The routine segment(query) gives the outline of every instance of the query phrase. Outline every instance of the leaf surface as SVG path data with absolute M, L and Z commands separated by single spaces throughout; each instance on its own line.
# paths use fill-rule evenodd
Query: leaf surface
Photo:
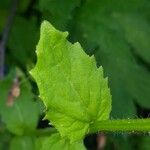
M 150 43 L 149 41 L 150 37 L 150 27 L 148 21 L 141 15 L 137 13 L 138 14 L 117 14 L 114 16 L 118 21 L 123 28 L 124 30 L 127 41 L 132 45 L 135 51 L 139 55 L 145 60 L 149 63 L 150 63 L 150 51 L 149 53 Z
M 79 43 L 72 44 L 66 40 L 68 33 L 66 32 L 61 32 L 57 30 L 48 22 L 44 21 L 41 27 L 41 33 L 40 40 L 37 46 L 37 62 L 35 68 L 30 72 L 37 82 L 40 93 L 40 96 L 47 108 L 46 113 L 46 118 L 50 120 L 53 125 L 57 128 L 61 135 L 61 136 L 70 138 L 72 141 L 82 139 L 87 134 L 89 130 L 91 125 L 96 121 L 105 120 L 109 118 L 109 114 L 111 110 L 111 98 L 110 91 L 107 84 L 107 80 L 103 76 L 103 72 L 102 67 L 98 68 L 97 69 L 94 57 L 90 57 L 84 52 Z
M 39 146 L 40 148 L 40 150 L 60 150 L 60 149 L 63 150 L 85 150 L 85 148 L 82 142 L 80 142 L 70 143 L 69 140 L 63 139 L 60 137 L 59 133 L 56 133 L 54 134 L 49 137 L 38 138 L 36 141 L 36 150 L 39 150 Z
M 0 93 L 2 107 L 0 110 L 1 116 L 3 123 L 5 123 L 7 128 L 10 132 L 15 134 L 18 135 L 22 135 L 26 132 L 29 132 L 36 129 L 34 128 L 36 128 L 39 116 L 39 108 L 37 103 L 33 101 L 33 95 L 31 91 L 31 88 L 28 82 L 26 82 L 26 81 L 21 84 L 20 85 L 20 93 L 18 97 L 9 97 L 10 95 L 10 91 L 12 87 L 13 80 L 15 79 L 11 75 L 2 81 L 2 86 L 0 86 L 0 91 L 1 89 L 2 93 Z M 13 104 L 12 105 L 8 105 L 8 99 L 9 99 L 12 98 L 13 102 Z M 26 79 L 24 78 L 23 78 L 24 80 Z
M 66 29 L 67 26 L 68 28 L 68 23 L 72 20 L 75 8 L 79 7 L 80 3 L 80 0 L 39 0 L 39 8 L 43 15 L 43 18 L 52 22 L 53 22 L 54 25 L 60 29 Z
M 36 25 L 36 18 L 32 18 L 29 20 L 26 19 L 22 17 L 18 16 L 17 15 L 14 21 L 14 25 L 12 26 L 12 30 L 11 30 L 9 39 L 8 44 L 9 50 L 10 48 L 10 53 L 8 61 L 12 62 L 13 59 L 16 63 L 22 67 L 26 67 L 25 65 L 26 63 L 26 65 L 30 63 L 34 60 L 35 56 L 34 49 L 36 45 L 37 41 L 38 34 L 37 34 L 38 29 Z
M 23 136 L 18 136 L 17 138 L 17 136 L 13 138 L 10 143 L 10 150 L 35 150 L 35 141 L 33 137 Z

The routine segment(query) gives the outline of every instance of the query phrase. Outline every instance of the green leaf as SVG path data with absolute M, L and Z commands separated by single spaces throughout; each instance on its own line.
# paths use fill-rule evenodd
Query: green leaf
M 89 132 L 90 128 L 96 121 L 105 120 L 109 119 L 109 114 L 111 110 L 111 98 L 110 91 L 107 84 L 107 80 L 103 76 L 103 72 L 102 67 L 98 68 L 97 69 L 94 57 L 90 57 L 84 52 L 79 43 L 72 44 L 68 42 L 66 38 L 68 34 L 67 32 L 61 32 L 57 30 L 48 22 L 44 21 L 41 27 L 41 35 L 40 40 L 37 47 L 37 63 L 35 67 L 31 72 L 32 75 L 35 79 L 38 85 L 40 93 L 40 96 L 46 106 L 47 109 L 45 118 L 49 119 L 52 123 L 58 130 L 63 137 L 68 137 L 72 141 L 82 139 Z
M 2 111 L 3 107 L 5 107 L 6 101 L 8 97 L 8 94 L 13 82 L 13 77 L 14 77 L 13 73 L 11 73 L 2 80 L 0 80 L 0 98 L 1 96 L 0 105 L 0 114 Z
M 37 34 L 38 29 L 36 25 L 36 21 L 35 18 L 33 18 L 29 20 L 25 19 L 22 17 L 17 16 L 15 20 L 14 19 L 14 24 L 11 31 L 9 39 L 8 46 L 10 50 L 10 56 L 8 60 L 9 61 L 11 61 L 10 63 L 12 63 L 12 58 L 15 62 L 16 63 L 22 67 L 26 67 L 25 64 L 27 65 L 28 63 L 33 62 L 34 58 L 35 58 L 34 49 L 36 45 L 37 41 L 38 34 Z
M 13 78 L 10 78 L 12 79 L 5 82 L 4 81 L 4 86 L 0 86 L 0 88 L 2 88 L 4 92 L 0 93 L 0 98 L 2 93 L 2 106 L 3 106 L 0 111 L 2 120 L 6 125 L 7 129 L 11 132 L 15 134 L 20 135 L 24 134 L 26 132 L 30 132 L 31 130 L 35 130 L 35 128 L 36 128 L 39 116 L 39 108 L 36 102 L 33 101 L 33 95 L 31 91 L 31 89 L 28 82 L 26 81 L 22 82 L 24 83 L 20 84 L 20 93 L 19 97 L 15 98 L 14 96 L 13 101 L 14 101 L 12 106 L 7 105 L 7 102 L 9 98 L 10 91 L 12 87 L 12 84 L 10 84 L 10 81 L 13 81 Z M 8 84 L 8 85 L 6 84 L 7 82 Z M 23 79 L 25 80 L 25 78 Z
M 10 150 L 35 150 L 35 141 L 33 137 L 23 136 L 17 137 L 17 136 L 13 138 L 10 143 Z
M 149 150 L 150 148 L 150 143 L 149 145 L 150 141 L 150 137 L 148 136 L 143 136 L 139 138 L 138 145 L 138 150 Z
M 23 135 L 26 132 L 30 132 L 30 131 L 35 129 L 37 125 L 38 119 L 38 108 L 35 102 L 29 101 L 22 101 L 22 99 L 18 98 L 12 107 L 8 107 L 3 110 L 2 115 L 2 119 L 9 131 L 10 131 L 15 134 L 19 135 Z M 23 95 L 27 98 L 29 97 L 27 95 Z
M 150 63 L 150 51 L 149 53 L 150 43 L 149 41 L 150 37 L 150 27 L 148 22 L 142 15 L 138 14 L 115 14 L 114 17 L 115 18 L 117 19 L 123 28 L 124 29 L 126 38 L 128 41 L 133 47 L 136 52 L 145 60 L 149 63 Z
M 69 21 L 72 20 L 73 13 L 74 9 L 80 5 L 80 0 L 39 0 L 39 8 L 43 14 L 44 17 L 43 18 L 50 21 L 51 22 L 57 27 L 60 29 L 66 29 L 66 25 L 67 26 Z M 63 12 L 61 11 L 62 9 L 63 11 Z
M 70 141 L 60 137 L 61 136 L 57 133 L 54 134 L 49 137 L 42 137 L 37 139 L 36 144 L 36 150 L 39 150 L 39 148 L 40 146 L 40 150 L 81 150 L 85 150 L 85 148 L 82 142 L 80 142 L 70 143 Z
M 1 13 L 0 18 L 0 32 L 1 34 L 4 29 L 4 26 L 6 21 L 7 13 L 8 12 L 0 8 L 0 15 Z
M 10 9 L 14 2 L 11 2 L 11 0 L 4 0 L 6 1 L 1 0 L 0 3 L 0 15 L 1 13 L 0 18 L 0 33 L 3 31 L 6 24 L 7 19 L 10 14 Z M 18 5 L 17 10 L 17 12 L 21 13 L 25 13 L 25 12 L 27 9 L 30 2 L 30 0 L 21 0 Z
M 9 146 L 9 143 L 11 139 L 11 137 L 10 133 L 8 133 L 7 131 L 2 133 L 0 133 L 0 150 L 7 150 Z M 0 131 L 1 132 L 1 129 Z

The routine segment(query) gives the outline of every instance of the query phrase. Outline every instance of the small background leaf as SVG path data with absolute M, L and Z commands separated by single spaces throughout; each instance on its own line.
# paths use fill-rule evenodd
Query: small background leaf
M 69 22 L 71 21 L 73 17 L 73 13 L 74 9 L 80 5 L 80 0 L 39 0 L 39 8 L 41 11 L 43 15 L 43 19 L 51 21 L 57 28 L 62 30 L 66 29 L 66 26 L 67 28 Z
M 23 136 L 19 136 L 21 137 L 15 137 L 11 140 L 10 145 L 10 150 L 35 150 L 35 141 L 33 137 Z
M 1 93 L 5 95 L 2 95 L 3 98 L 2 101 L 3 102 L 2 105 L 3 106 L 0 111 L 2 120 L 6 125 L 7 129 L 11 132 L 15 134 L 20 135 L 24 134 L 24 132 L 30 132 L 31 130 L 35 130 L 35 128 L 36 128 L 39 116 L 39 107 L 37 103 L 33 101 L 33 95 L 30 88 L 29 83 L 24 80 L 25 82 L 22 83 L 19 88 L 20 88 L 20 93 L 19 97 L 15 98 L 14 96 L 14 98 L 12 106 L 8 106 L 7 102 L 9 97 L 10 92 L 9 91 L 11 90 L 12 84 L 11 84 L 14 78 L 10 78 L 10 79 L 5 81 L 4 83 L 5 87 L 1 86 L 1 87 L 5 92 Z M 5 86 L 8 85 L 5 83 L 8 83 L 9 86 Z

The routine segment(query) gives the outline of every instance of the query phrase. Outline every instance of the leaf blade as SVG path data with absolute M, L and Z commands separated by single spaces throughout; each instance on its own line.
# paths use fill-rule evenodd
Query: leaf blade
M 61 32 L 57 30 L 49 23 L 45 21 L 41 27 L 41 37 L 36 51 L 37 55 L 37 62 L 35 68 L 30 72 L 37 82 L 40 92 L 40 96 L 47 108 L 47 112 L 46 116 L 58 130 L 60 132 L 61 136 L 69 138 L 72 141 L 81 139 L 88 133 L 90 125 L 94 123 L 97 120 L 105 120 L 109 118 L 109 114 L 111 109 L 111 97 L 109 88 L 107 86 L 107 79 L 103 79 L 103 72 L 102 67 L 97 69 L 95 61 L 93 57 L 89 57 L 83 50 L 79 43 L 72 44 L 68 42 L 66 38 L 68 34 L 67 32 Z

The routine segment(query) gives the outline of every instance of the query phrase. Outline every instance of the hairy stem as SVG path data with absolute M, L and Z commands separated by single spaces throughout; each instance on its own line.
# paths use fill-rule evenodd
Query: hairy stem
M 12 26 L 15 15 L 17 8 L 17 7 L 19 0 L 13 0 L 12 3 L 12 4 L 9 15 L 7 19 L 6 24 L 3 31 L 2 36 L 0 43 L 0 78 L 1 80 L 4 76 L 4 69 L 5 53 L 6 45 L 10 31 L 10 30 Z
M 139 132 L 150 132 L 150 119 L 125 119 L 121 120 L 109 120 L 96 122 L 93 126 L 92 124 L 91 127 L 90 133 L 95 133 L 99 131 L 107 131 L 114 132 L 118 131 L 127 132 L 134 132 L 132 131 Z

